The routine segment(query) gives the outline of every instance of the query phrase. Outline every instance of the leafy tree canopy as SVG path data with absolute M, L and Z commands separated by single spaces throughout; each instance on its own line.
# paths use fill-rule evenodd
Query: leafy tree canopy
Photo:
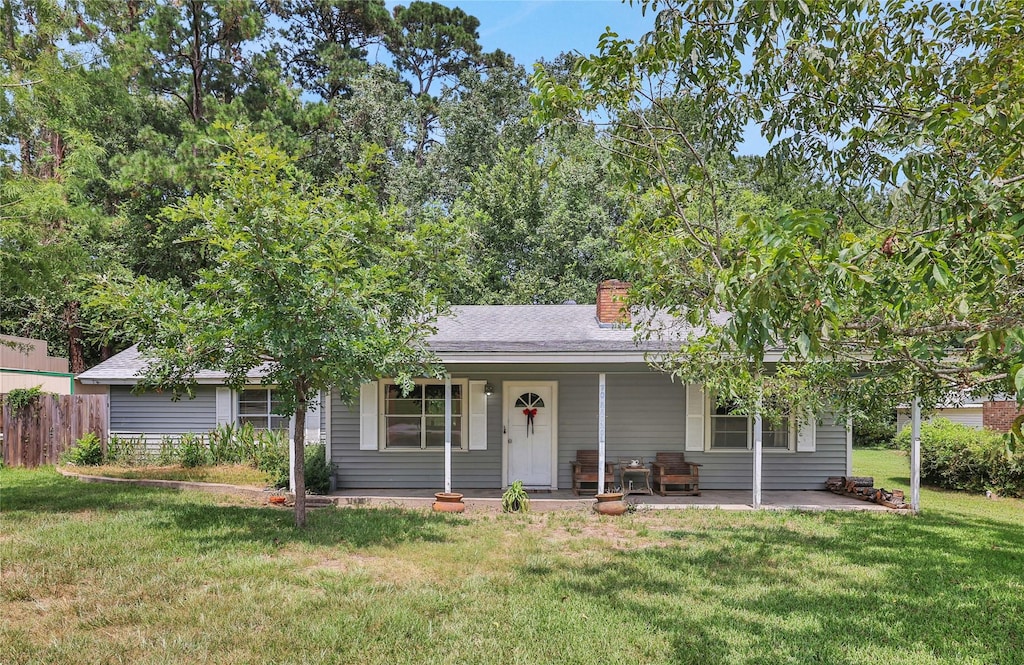
M 197 371 L 213 368 L 227 372 L 227 385 L 240 390 L 254 371 L 262 372 L 264 384 L 276 386 L 283 410 L 295 416 L 295 459 L 303 460 L 303 431 L 306 406 L 330 387 L 346 401 L 357 395 L 360 382 L 386 374 L 409 384 L 413 376 L 438 375 L 423 340 L 445 305 L 430 285 L 432 272 L 443 273 L 447 257 L 436 253 L 450 231 L 444 219 L 411 232 L 403 231 L 401 210 L 379 207 L 376 193 L 367 184 L 367 165 L 349 167 L 334 183 L 318 186 L 296 168 L 294 158 L 269 144 L 264 136 L 229 130 L 230 141 L 217 164 L 218 178 L 211 193 L 192 197 L 164 211 L 168 217 L 195 219 L 189 242 L 199 244 L 210 261 L 188 289 L 150 279 L 131 279 L 113 283 L 98 292 L 93 306 L 111 313 L 110 330 L 129 331 L 150 363 L 138 387 L 169 389 L 178 394 L 191 391 Z M 296 478 L 296 496 L 304 495 L 300 479 Z M 305 519 L 297 500 L 297 521 Z
M 577 63 L 575 84 L 558 81 L 541 70 L 535 75 L 536 107 L 542 118 L 567 121 L 598 117 L 629 128 L 615 132 L 615 154 L 644 200 L 630 226 L 627 244 L 638 259 L 635 302 L 671 311 L 706 333 L 685 343 L 672 365 L 682 375 L 706 380 L 723 395 L 745 398 L 751 409 L 763 391 L 787 392 L 816 405 L 837 398 L 848 407 L 867 395 L 897 401 L 915 393 L 935 398 L 953 388 L 1024 394 L 1024 39 L 1021 0 L 982 0 L 961 8 L 948 3 L 781 0 L 772 2 L 711 3 L 670 0 L 638 3 L 643 11 L 656 11 L 655 28 L 636 43 L 605 33 L 596 54 Z M 768 164 L 788 163 L 829 184 L 846 205 L 819 207 L 806 200 L 767 210 L 743 211 L 724 205 L 714 154 L 732 154 L 745 128 L 755 126 L 772 143 Z M 693 122 L 682 122 L 675 108 L 690 99 L 699 113 Z M 774 353 L 791 364 L 764 385 Z

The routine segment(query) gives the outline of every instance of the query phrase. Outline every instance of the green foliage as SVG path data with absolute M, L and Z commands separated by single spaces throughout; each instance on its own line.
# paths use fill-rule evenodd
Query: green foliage
M 119 280 L 97 290 L 92 306 L 105 310 L 139 342 L 140 352 L 150 361 L 137 388 L 160 387 L 178 395 L 192 390 L 197 372 L 214 367 L 226 372 L 228 386 L 241 390 L 254 370 L 264 372 L 263 383 L 278 386 L 279 414 L 305 414 L 308 404 L 329 388 L 346 400 L 356 396 L 361 380 L 392 375 L 403 381 L 438 372 L 423 341 L 446 304 L 430 286 L 446 268 L 436 253 L 427 252 L 418 238 L 433 236 L 438 248 L 449 228 L 443 224 L 418 226 L 414 231 L 405 231 L 401 209 L 379 206 L 370 168 L 380 151 L 370 150 L 363 164 L 350 166 L 330 186 L 316 186 L 296 165 L 296 160 L 262 136 L 225 128 L 231 140 L 218 163 L 218 179 L 211 194 L 194 196 L 164 211 L 167 218 L 195 227 L 188 241 L 200 245 L 210 267 L 199 270 L 191 288 L 145 279 Z M 299 422 L 295 434 L 296 456 L 302 456 L 304 430 Z M 301 499 L 296 506 L 297 521 L 305 519 Z
M 77 466 L 97 466 L 103 464 L 104 458 L 102 443 L 99 437 L 94 432 L 88 432 L 75 442 L 74 446 L 64 453 L 63 460 L 65 463 Z
M 133 466 L 146 463 L 148 458 L 144 437 L 127 437 L 111 434 L 108 439 L 107 454 L 107 462 L 114 465 L 125 466 Z
M 255 432 L 253 452 L 253 465 L 259 470 L 269 474 L 272 487 L 280 488 L 289 486 L 290 464 L 287 433 L 273 430 L 260 430 Z
M 179 448 L 174 437 L 168 436 L 162 436 L 159 449 L 155 459 L 156 464 L 162 466 L 169 466 L 177 464 L 180 460 Z
M 191 432 L 183 433 L 178 442 L 178 455 L 181 465 L 186 468 L 194 468 L 206 465 L 210 463 L 211 456 L 203 437 Z
M 529 512 L 530 504 L 529 496 L 523 486 L 522 481 L 516 480 L 502 493 L 502 510 L 505 512 Z
M 948 390 L 974 386 L 977 392 L 1024 392 L 1024 104 L 1024 36 L 1018 28 L 1024 5 L 1020 0 L 984 0 L 967 7 L 919 2 L 764 2 L 711 3 L 694 0 L 640 1 L 641 10 L 657 12 L 654 29 L 641 40 L 626 40 L 610 31 L 601 37 L 597 54 L 578 61 L 574 79 L 562 80 L 542 70 L 534 76 L 538 117 L 573 127 L 589 117 L 610 120 L 616 170 L 642 198 L 623 237 L 635 271 L 633 303 L 653 312 L 670 311 L 706 334 L 685 341 L 673 367 L 685 378 L 720 383 L 724 392 L 754 402 L 770 371 L 770 353 L 799 366 L 802 376 L 791 373 L 785 381 L 814 384 L 805 394 L 819 406 L 836 397 L 850 413 L 854 402 L 882 387 L 892 406 L 915 393 L 934 400 Z M 813 197 L 794 197 L 782 205 L 735 205 L 720 176 L 739 140 L 752 125 L 773 145 L 764 163 L 767 170 L 797 169 L 813 174 L 847 203 L 827 206 Z M 704 363 L 707 357 L 729 358 L 726 363 Z
M 921 477 L 923 482 L 949 489 L 977 492 L 991 490 L 1001 495 L 1024 497 L 1024 453 L 1014 451 L 1008 447 L 1005 435 L 986 430 L 976 430 L 960 423 L 954 423 L 944 418 L 935 418 L 923 423 L 921 427 Z M 898 446 L 906 451 L 910 449 L 911 428 L 905 427 L 896 438 Z
M 6 404 L 14 415 L 18 415 L 35 404 L 39 397 L 44 394 L 40 385 L 29 388 L 16 388 L 12 389 L 6 394 L 5 399 Z
M 853 421 L 853 445 L 861 448 L 889 448 L 895 446 L 896 424 L 894 412 L 889 412 L 884 415 L 872 414 L 855 417 Z
M 304 467 L 306 491 L 312 494 L 329 494 L 330 488 L 331 468 L 326 459 L 326 447 L 323 443 L 306 446 Z

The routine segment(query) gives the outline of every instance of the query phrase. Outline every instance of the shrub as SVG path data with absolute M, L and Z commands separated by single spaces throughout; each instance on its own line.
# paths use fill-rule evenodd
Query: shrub
M 240 426 L 234 423 L 223 423 L 208 434 L 211 459 L 213 464 L 240 464 L 244 463 L 255 464 L 254 447 L 254 431 L 251 423 L 246 423 Z
M 327 494 L 330 490 L 330 481 L 331 471 L 326 459 L 326 448 L 324 444 L 314 444 L 305 447 L 304 473 L 305 486 L 308 493 L 315 494 Z
M 999 494 L 1009 496 L 1024 496 L 1024 453 L 1014 452 L 1009 446 L 1005 435 L 986 430 L 978 430 L 940 417 L 922 423 L 921 434 L 921 476 L 923 482 L 945 488 L 976 492 L 991 490 Z M 911 432 L 908 426 L 896 438 L 899 448 L 909 450 Z
M 179 454 L 178 447 L 173 437 L 164 435 L 161 439 L 160 448 L 155 461 L 158 466 L 168 466 L 176 464 L 179 459 Z M 147 459 L 150 457 L 147 450 Z
M 95 466 L 103 464 L 104 458 L 101 439 L 94 433 L 90 432 L 77 440 L 74 446 L 67 451 L 63 457 L 66 463 L 78 466 Z
M 855 446 L 862 448 L 891 448 L 895 446 L 896 425 L 895 414 L 891 413 L 881 417 L 870 415 L 854 418 L 853 425 L 853 442 Z
M 253 445 L 253 466 L 259 470 L 269 473 L 273 487 L 287 487 L 289 483 L 289 466 L 288 439 L 285 433 L 277 431 L 259 431 L 255 433 Z
M 144 439 L 140 437 L 122 437 L 112 433 L 108 440 L 106 460 L 110 463 L 125 466 L 132 466 L 144 463 L 146 459 L 146 451 Z
M 181 435 L 179 442 L 179 452 L 181 465 L 186 468 L 194 468 L 207 465 L 210 457 L 204 441 L 202 437 L 191 432 Z

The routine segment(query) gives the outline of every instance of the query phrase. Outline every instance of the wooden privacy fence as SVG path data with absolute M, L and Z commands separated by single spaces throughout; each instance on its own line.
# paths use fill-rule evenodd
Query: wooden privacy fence
M 94 432 L 106 446 L 108 431 L 108 397 L 104 395 L 55 395 L 43 394 L 29 406 L 14 414 L 6 403 L 5 395 L 0 395 L 2 406 L 3 462 L 5 466 L 35 467 L 40 465 L 56 463 L 61 453 L 74 445 L 75 441 L 87 433 Z

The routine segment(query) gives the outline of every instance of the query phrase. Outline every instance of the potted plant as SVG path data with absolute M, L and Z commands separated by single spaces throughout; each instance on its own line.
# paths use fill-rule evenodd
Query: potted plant
M 434 512 L 453 512 L 460 513 L 465 511 L 465 504 L 463 501 L 463 494 L 455 492 L 439 492 L 434 495 L 436 500 L 432 505 Z
M 522 481 L 516 480 L 506 489 L 502 496 L 502 508 L 504 512 L 528 512 L 530 502 L 528 492 L 524 489 Z
M 606 515 L 621 515 L 627 512 L 628 507 L 624 499 L 624 492 L 610 492 L 598 493 L 596 496 L 596 503 L 594 507 L 595 512 Z

